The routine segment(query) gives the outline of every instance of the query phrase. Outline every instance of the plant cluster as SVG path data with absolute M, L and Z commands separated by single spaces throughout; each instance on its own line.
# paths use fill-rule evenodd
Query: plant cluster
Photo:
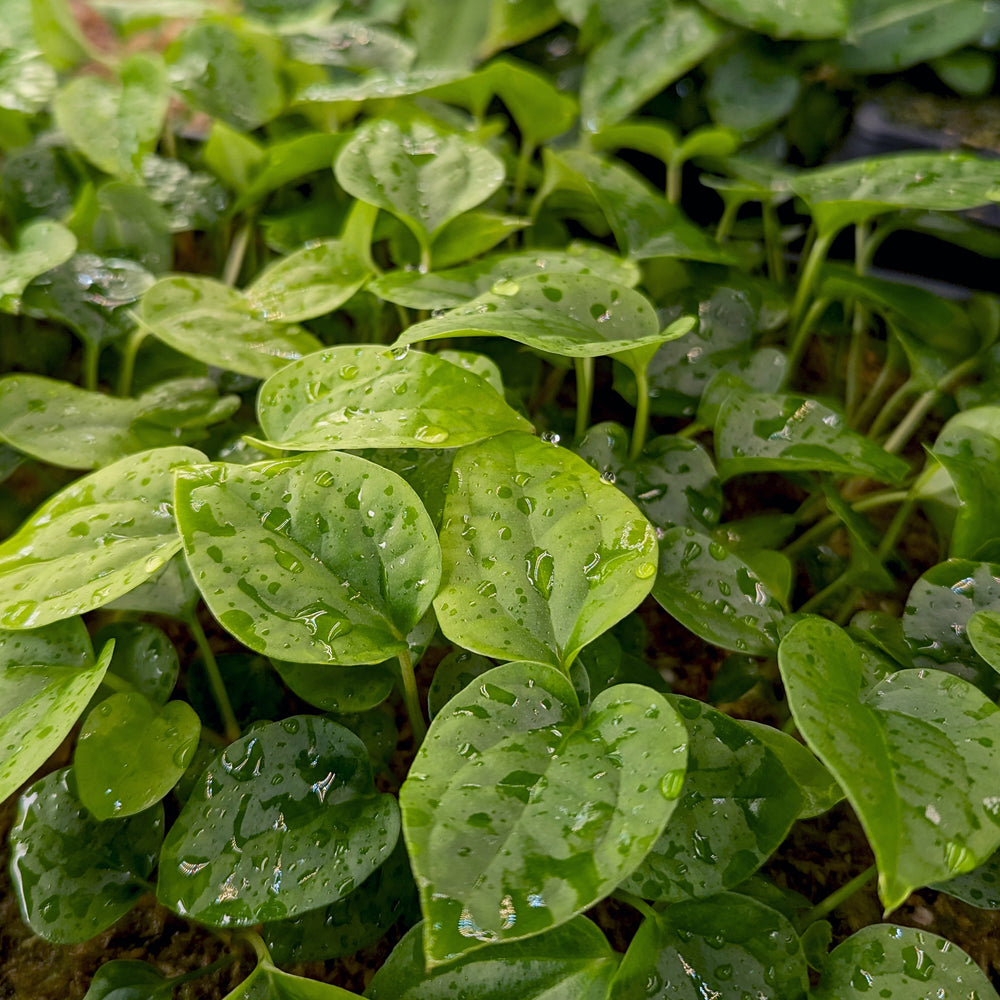
M 986 974 L 952 942 L 890 921 L 912 890 L 929 886 L 978 908 L 1000 909 L 1000 712 L 1000 299 L 981 292 L 954 300 L 870 271 L 880 245 L 898 231 L 1000 257 L 999 238 L 960 213 L 1000 199 L 1000 164 L 971 154 L 927 152 L 812 166 L 839 98 L 832 81 L 929 62 L 952 87 L 989 88 L 995 12 L 969 0 L 782 0 L 245 0 L 240 11 L 191 0 L 92 0 L 86 33 L 63 0 L 6 0 L 0 34 L 0 300 L 6 373 L 0 380 L 0 466 L 12 484 L 38 482 L 42 500 L 0 544 L 0 800 L 22 790 L 10 838 L 11 871 L 25 922 L 52 943 L 84 942 L 114 923 L 144 894 L 257 954 L 257 968 L 229 1000 L 334 1000 L 356 994 L 280 970 L 285 964 L 350 954 L 398 928 L 403 935 L 364 993 L 372 1000 L 510 997 L 998 1000 Z M 821 902 L 780 888 L 758 873 L 797 822 L 847 799 L 873 850 L 885 921 L 833 943 L 828 913 L 875 870 Z M 646 623 L 659 615 L 720 654 L 706 702 L 675 693 L 647 660 Z M 111 961 L 97 973 L 87 998 L 168 998 L 178 984 L 144 962 Z M 585 914 L 611 896 L 642 919 L 624 955 Z M 72 764 L 25 785 L 72 732 Z M 919 524 L 936 554 L 921 567 L 906 546 Z M 714 222 L 705 228 L 685 213 L 700 188 Z M 750 698 L 770 726 L 719 710 Z M 847 262 L 829 256 L 842 232 L 855 236 Z M 187 628 L 198 657 L 173 642 Z

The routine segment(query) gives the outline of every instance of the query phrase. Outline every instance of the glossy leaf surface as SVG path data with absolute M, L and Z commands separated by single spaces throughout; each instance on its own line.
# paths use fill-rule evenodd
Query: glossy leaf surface
M 14 313 L 20 312 L 22 294 L 29 283 L 40 275 L 67 262 L 76 251 L 77 241 L 72 232 L 55 220 L 42 218 L 27 223 L 18 233 L 16 249 L 0 247 L 0 311 Z
M 741 724 L 709 706 L 688 697 L 668 696 L 689 731 L 688 767 L 677 808 L 662 836 L 622 888 L 644 898 L 668 902 L 706 897 L 737 886 L 756 871 L 781 843 L 800 811 L 802 799 L 797 786 L 773 751 Z
M 115 643 L 109 671 L 156 705 L 164 705 L 173 691 L 179 675 L 179 658 L 176 648 L 162 629 L 148 622 L 118 621 L 102 627 L 94 636 L 95 647 L 100 648 L 112 638 Z
M 850 6 L 848 0 L 830 0 L 826 3 L 816 5 L 809 0 L 787 0 L 778 6 L 766 0 L 704 0 L 706 6 L 722 17 L 755 31 L 777 38 L 826 38 L 843 36 L 848 29 Z
M 201 453 L 186 447 L 161 448 L 131 456 L 73 482 L 41 506 L 0 549 L 0 624 L 7 628 L 31 628 L 97 608 L 128 592 L 156 573 L 181 547 L 172 516 L 172 469 L 205 458 Z
M 458 447 L 510 430 L 530 430 L 530 424 L 504 402 L 503 398 L 482 377 L 437 356 L 409 350 L 401 357 L 375 346 L 343 346 L 326 349 L 287 366 L 263 383 L 257 401 L 258 418 L 273 448 L 316 451 L 338 448 L 423 448 Z
M 976 908 L 992 910 L 1000 910 L 1000 854 L 995 853 L 972 871 L 939 883 L 934 883 L 931 887 L 963 901 Z
M 376 792 L 365 745 L 348 730 L 322 717 L 299 716 L 261 727 L 229 746 L 206 770 L 165 840 L 161 856 L 157 893 L 159 900 L 176 911 L 215 926 L 245 926 L 286 917 L 333 902 L 359 886 L 390 854 L 398 838 L 399 816 L 394 797 Z
M 24 919 L 37 935 L 57 943 L 84 942 L 122 917 L 146 889 L 141 880 L 147 879 L 156 865 L 163 834 L 163 809 L 159 805 L 130 818 L 99 823 L 78 801 L 72 787 L 71 770 L 67 768 L 51 774 L 31 786 L 19 800 L 18 814 L 10 835 L 12 854 L 11 874 Z
M 599 695 L 583 718 L 573 688 L 560 670 L 540 664 L 513 662 L 488 671 L 452 699 L 435 718 L 400 794 L 404 831 L 425 914 L 424 946 L 429 964 L 439 964 L 488 943 L 524 938 L 568 920 L 607 894 L 633 870 L 662 831 L 675 806 L 687 758 L 687 731 L 661 694 L 639 685 L 618 685 Z
M 105 963 L 94 974 L 84 1000 L 169 1000 L 175 985 L 168 980 L 156 969 L 145 962 L 130 960 L 113 960 Z
M 656 571 L 656 541 L 654 531 L 633 504 L 580 458 L 556 446 L 515 431 L 458 451 L 445 508 L 441 539 L 444 562 L 443 583 L 434 604 L 443 633 L 453 641 L 473 651 L 501 659 L 522 658 L 569 666 L 581 648 L 635 608 L 649 591 Z
M 223 626 L 253 650 L 296 662 L 345 664 L 378 662 L 405 650 L 405 637 L 428 609 L 439 579 L 441 557 L 433 528 L 413 490 L 394 473 L 352 455 L 329 452 L 247 467 L 219 463 L 181 470 L 177 479 L 177 514 L 186 556 L 205 601 Z M 239 584 L 229 583 L 237 572 Z
M 358 995 L 335 985 L 297 976 L 279 969 L 271 961 L 262 960 L 247 979 L 225 997 L 224 1000 L 357 1000 Z
M 897 907 L 915 887 L 972 869 L 1000 846 L 1000 820 L 996 815 L 992 772 L 993 748 L 1000 740 L 1000 710 L 968 682 L 941 671 L 901 670 L 863 691 L 863 661 L 851 639 L 834 624 L 810 617 L 794 626 L 779 648 L 779 664 L 793 716 L 808 745 L 834 774 L 863 823 L 879 865 L 879 894 L 888 911 Z

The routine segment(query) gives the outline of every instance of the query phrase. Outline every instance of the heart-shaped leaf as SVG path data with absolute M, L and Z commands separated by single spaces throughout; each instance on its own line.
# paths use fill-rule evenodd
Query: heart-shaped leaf
M 0 548 L 0 625 L 7 628 L 31 628 L 95 609 L 132 590 L 159 570 L 182 545 L 173 521 L 171 497 L 173 468 L 205 459 L 201 453 L 186 447 L 162 448 L 130 456 L 70 484 L 46 502 Z
M 349 731 L 324 717 L 301 716 L 266 725 L 230 745 L 205 772 L 168 834 L 161 853 L 157 893 L 159 900 L 177 912 L 214 926 L 247 926 L 258 922 L 285 918 L 336 901 L 362 883 L 389 855 L 398 840 L 399 814 L 394 797 L 376 792 L 365 745 Z
M 28 284 L 40 275 L 67 262 L 76 251 L 77 240 L 71 231 L 53 219 L 41 218 L 29 222 L 18 231 L 16 250 L 9 250 L 0 245 L 0 312 L 19 313 L 21 306 L 21 296 Z
M 654 530 L 630 501 L 574 453 L 517 431 L 459 450 L 446 503 L 441 537 L 445 577 L 434 604 L 443 633 L 451 640 L 471 650 L 500 659 L 521 658 L 570 666 L 580 649 L 634 609 L 650 590 L 655 572 L 656 542 Z
M 619 961 L 604 936 L 594 923 L 582 916 L 525 940 L 502 943 L 461 958 L 443 968 L 433 966 L 428 972 L 424 946 L 424 925 L 409 929 L 365 991 L 369 1000 L 449 1000 L 458 996 L 474 997 L 478 1000 L 504 1000 L 515 994 L 519 1000 L 552 1000 L 563 996 L 577 1000 L 606 1000 L 609 983 Z
M 201 722 L 195 711 L 186 702 L 172 701 L 158 708 L 139 692 L 120 692 L 112 695 L 94 707 L 84 721 L 74 754 L 74 769 L 79 799 L 98 820 L 105 820 L 134 815 L 160 801 L 174 786 L 191 762 L 201 734 Z
M 330 452 L 246 467 L 219 463 L 179 470 L 177 478 L 177 515 L 186 557 L 201 592 L 216 618 L 245 645 L 267 655 L 298 662 L 347 664 L 376 663 L 405 651 L 405 638 L 428 609 L 440 576 L 440 551 L 431 522 L 412 489 L 396 474 L 352 455 Z M 240 585 L 230 582 L 235 570 Z
M 259 316 L 241 293 L 212 279 L 189 275 L 162 278 L 143 294 L 138 317 L 148 331 L 174 349 L 203 362 L 256 378 L 266 378 L 290 362 L 318 349 L 320 345 L 314 336 L 298 327 L 271 323 Z
M 459 447 L 508 430 L 530 430 L 530 424 L 504 402 L 502 396 L 480 376 L 433 355 L 408 350 L 402 357 L 377 346 L 344 346 L 326 349 L 285 367 L 266 381 L 260 391 L 257 404 L 258 418 L 272 447 L 293 450 L 327 450 L 338 448 Z
M 675 806 L 687 759 L 687 731 L 661 694 L 639 685 L 620 684 L 598 695 L 584 718 L 570 681 L 555 667 L 515 661 L 488 671 L 452 699 L 435 718 L 400 794 L 405 835 L 425 914 L 424 945 L 428 964 L 440 964 L 491 942 L 524 938 L 565 922 L 611 892 L 633 870 L 662 831 Z
M 159 805 L 126 819 L 98 822 L 82 806 L 74 793 L 71 768 L 52 773 L 31 786 L 19 800 L 17 817 L 10 833 L 12 856 L 11 874 L 23 918 L 36 934 L 55 943 L 74 943 L 89 940 L 123 916 L 146 890 L 145 882 L 156 865 L 163 834 L 163 808 Z
M 842 942 L 831 952 L 823 966 L 820 983 L 810 991 L 811 1000 L 861 1000 L 873 991 L 886 1000 L 910 1000 L 914 998 L 967 997 L 971 1000 L 997 1000 L 998 994 L 987 977 L 970 956 L 945 938 L 912 928 L 888 924 L 877 924 L 863 928 Z
M 809 984 L 808 970 L 800 941 L 790 921 L 779 912 L 749 897 L 728 892 L 705 899 L 673 903 L 666 911 L 645 920 L 630 944 L 610 991 L 608 1000 L 628 1000 L 640 996 L 655 1000 L 703 1000 L 707 998 L 772 997 L 784 1000 L 806 1000 Z
M 11 795 L 56 749 L 69 732 L 98 688 L 110 662 L 113 646 L 106 646 L 96 663 L 88 634 L 81 619 L 74 616 L 33 630 L 0 633 L 0 746 L 3 750 L 0 760 L 0 801 Z
M 791 778 L 777 756 L 752 730 L 705 704 L 689 698 L 670 695 L 668 699 L 683 720 L 689 733 L 688 767 L 677 809 L 666 829 L 634 873 L 622 883 L 622 888 L 645 898 L 669 902 L 710 896 L 738 885 L 755 872 L 782 842 L 801 811 L 802 799 L 795 781 Z
M 130 960 L 112 960 L 102 965 L 93 976 L 84 1000 L 169 1000 L 176 984 L 167 979 L 157 969 L 145 962 Z
M 971 870 L 1000 846 L 1000 817 L 997 813 L 992 748 L 1000 742 L 1000 709 L 967 681 L 941 671 L 901 670 L 864 691 L 862 659 L 851 639 L 834 624 L 813 617 L 794 625 L 779 646 L 779 664 L 793 717 L 806 742 L 836 777 L 863 824 L 879 866 L 879 892 L 887 911 L 896 908 L 914 888 Z

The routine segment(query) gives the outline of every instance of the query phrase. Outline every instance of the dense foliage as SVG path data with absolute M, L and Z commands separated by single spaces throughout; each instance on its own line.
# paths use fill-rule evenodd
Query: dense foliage
M 5 374 L 0 380 L 0 467 L 15 489 L 2 512 L 12 533 L 0 546 L 0 799 L 22 792 L 10 839 L 13 878 L 26 924 L 53 943 L 84 942 L 123 917 L 142 894 L 256 952 L 258 967 L 230 1000 L 353 997 L 278 966 L 350 954 L 396 929 L 403 936 L 366 991 L 369 998 L 851 998 L 998 998 L 986 975 L 952 942 L 890 921 L 911 891 L 928 885 L 977 907 L 1000 908 L 1000 801 L 995 764 L 1000 732 L 1000 299 L 982 292 L 948 299 L 870 269 L 885 238 L 902 231 L 1000 257 L 1000 239 L 962 213 L 1000 199 L 999 161 L 933 150 L 822 165 L 847 90 L 864 77 L 929 62 L 945 83 L 972 93 L 990 88 L 998 17 L 989 3 L 888 0 L 244 0 L 241 11 L 197 0 L 93 0 L 81 22 L 63 0 L 5 0 L 0 35 L 0 290 Z M 826 917 L 869 873 L 823 901 L 781 889 L 758 873 L 796 824 L 847 798 L 873 850 L 885 919 L 835 943 Z M 681 696 L 649 662 L 646 624 L 660 615 L 713 652 L 708 701 Z M 168 997 L 176 984 L 145 963 L 112 961 L 99 971 L 87 997 Z M 624 956 L 585 914 L 611 896 L 643 918 Z M 34 775 L 72 732 L 72 767 Z M 923 567 L 906 545 L 916 524 L 936 555 Z

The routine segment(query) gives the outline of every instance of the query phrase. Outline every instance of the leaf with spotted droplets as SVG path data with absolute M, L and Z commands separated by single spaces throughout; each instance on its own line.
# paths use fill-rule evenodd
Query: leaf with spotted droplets
M 488 671 L 454 697 L 436 716 L 400 793 L 404 832 L 425 915 L 424 948 L 429 965 L 440 964 L 489 943 L 524 938 L 567 921 L 610 893 L 636 866 L 664 828 L 676 804 L 687 760 L 687 731 L 661 694 L 641 685 L 620 684 L 599 694 L 584 717 L 570 681 L 556 667 L 516 661 Z
M 205 460 L 202 453 L 187 447 L 168 447 L 132 455 L 72 483 L 43 504 L 0 548 L 0 627 L 11 629 L 36 627 L 101 607 L 140 585 L 156 573 L 181 547 L 172 510 L 172 472 L 176 467 Z
M 196 582 L 215 618 L 250 649 L 284 660 L 307 663 L 374 664 L 406 650 L 406 637 L 429 607 L 440 577 L 440 550 L 431 521 L 413 490 L 398 475 L 354 455 L 325 451 L 286 460 L 243 466 L 217 463 L 179 469 L 177 477 L 177 515 L 186 556 Z
M 900 670 L 865 688 L 862 658 L 850 637 L 834 624 L 811 617 L 793 626 L 779 647 L 779 664 L 793 718 L 807 743 L 837 779 L 864 826 L 879 867 L 879 893 L 887 912 L 895 908 L 917 887 L 972 870 L 1000 847 L 1000 801 L 996 795 L 995 757 L 1000 741 L 1000 709 L 969 682 L 940 670 Z
M 656 538 L 652 527 L 629 500 L 580 457 L 549 443 L 519 432 L 511 432 L 457 451 L 441 535 L 445 577 L 434 603 L 441 629 L 449 639 L 475 652 L 501 659 L 520 658 L 570 666 L 580 649 L 633 610 L 649 592 L 656 569 Z
M 362 883 L 390 854 L 399 836 L 399 811 L 393 796 L 376 792 L 366 747 L 352 732 L 324 717 L 299 716 L 259 727 L 235 742 L 210 764 L 169 832 L 161 853 L 157 894 L 161 902 L 181 914 L 215 926 L 248 926 L 258 922 L 281 919 L 334 902 Z

